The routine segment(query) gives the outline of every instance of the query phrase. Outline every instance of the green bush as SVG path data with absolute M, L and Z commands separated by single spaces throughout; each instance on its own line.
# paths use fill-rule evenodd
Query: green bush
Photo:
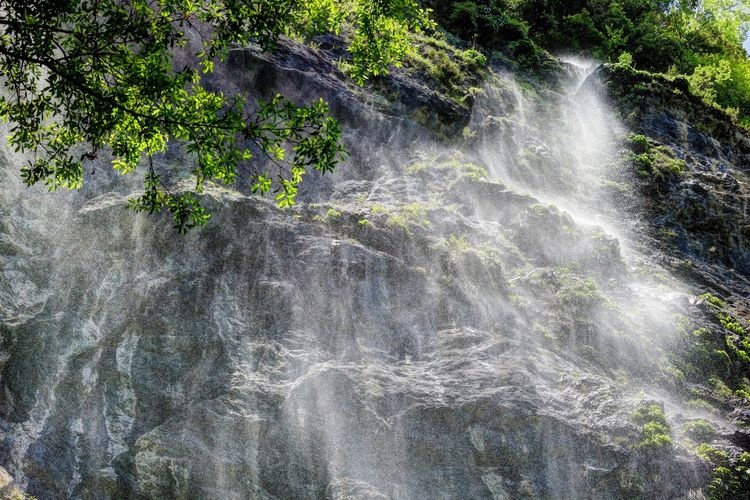
M 731 457 L 727 452 L 716 449 L 703 443 L 697 447 L 696 454 L 703 459 L 711 463 L 714 467 L 711 480 L 705 491 L 710 500 L 726 500 L 742 498 L 747 498 L 747 494 L 750 489 L 750 453 L 743 452 Z
M 710 422 L 702 419 L 698 419 L 686 423 L 683 427 L 683 430 L 688 437 L 696 442 L 703 443 L 710 441 L 716 434 L 716 430 Z
M 662 405 L 655 402 L 647 402 L 640 406 L 633 414 L 634 421 L 641 425 L 641 438 L 636 448 L 655 451 L 664 449 L 671 446 L 673 442 L 671 435 L 671 428 L 668 422 Z
M 686 166 L 685 160 L 675 158 L 674 152 L 666 145 L 652 146 L 648 139 L 642 135 L 632 134 L 627 139 L 626 144 L 631 151 L 629 158 L 639 176 L 645 179 L 660 181 L 670 179 L 680 175 L 685 172 Z

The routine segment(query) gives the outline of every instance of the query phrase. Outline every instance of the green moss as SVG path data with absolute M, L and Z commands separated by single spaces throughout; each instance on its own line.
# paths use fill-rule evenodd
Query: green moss
M 386 214 L 390 211 L 383 205 L 379 204 L 371 204 L 369 208 L 371 214 L 375 215 L 382 214 Z
M 666 239 L 670 239 L 671 240 L 676 238 L 677 237 L 677 233 L 673 230 L 669 228 L 665 227 L 661 227 L 660 229 L 659 227 L 659 234 Z
M 326 213 L 326 218 L 329 219 L 336 219 L 340 217 L 341 217 L 342 213 L 334 208 L 329 208 Z
M 636 154 L 640 154 L 648 152 L 650 150 L 651 146 L 649 139 L 645 136 L 640 134 L 630 134 L 627 138 L 627 146 Z
M 658 449 L 665 446 L 671 445 L 673 441 L 669 434 L 670 434 L 670 429 L 669 427 L 656 422 L 648 422 L 641 428 L 641 440 L 638 445 L 639 448 Z
M 703 419 L 698 419 L 685 423 L 682 428 L 683 432 L 691 439 L 699 443 L 705 443 L 711 440 L 716 434 L 716 430 L 711 423 Z
M 717 313 L 717 317 L 719 320 L 721 325 L 728 330 L 736 335 L 743 337 L 746 335 L 746 331 L 738 319 L 728 314 L 719 312 L 721 313 Z
M 524 296 L 520 295 L 511 295 L 510 298 L 511 302 L 517 307 L 522 309 L 529 307 L 531 303 L 530 299 Z
M 12 256 L 21 255 L 24 253 L 22 249 L 16 245 L 10 242 L 0 242 L 0 255 Z
M 30 495 L 25 492 L 16 486 L 12 483 L 6 485 L 2 488 L 0 488 L 0 499 L 5 500 L 36 500 L 36 497 Z
M 419 202 L 411 202 L 413 203 L 402 204 L 398 209 L 399 212 L 405 216 L 411 219 L 423 219 L 421 223 L 429 224 L 429 221 L 424 220 L 427 216 L 427 209 L 423 203 Z
M 553 268 L 542 274 L 536 274 L 535 279 L 528 284 L 539 289 L 540 293 L 549 298 L 543 310 L 536 320 L 535 329 L 552 342 L 554 348 L 573 348 L 581 354 L 597 359 L 601 354 L 602 334 L 607 334 L 600 327 L 596 319 L 602 315 L 609 317 L 619 317 L 614 305 L 599 289 L 596 283 L 579 272 L 562 266 Z
M 407 218 L 400 214 L 396 213 L 389 216 L 386 221 L 386 224 L 391 227 L 399 228 L 407 232 L 411 232 L 410 231 Z
M 400 228 L 407 232 L 411 232 L 410 225 L 427 226 L 431 225 L 429 218 L 429 204 L 421 202 L 413 202 L 394 206 L 390 208 L 380 204 L 373 204 L 368 207 L 369 211 L 372 216 L 385 216 L 385 222 L 388 226 Z M 370 219 L 364 219 L 366 222 L 359 221 L 360 224 L 366 225 L 373 221 Z
M 728 399 L 736 395 L 738 391 L 745 391 L 745 382 L 750 375 L 750 335 L 744 321 L 732 314 L 726 302 L 710 293 L 705 293 L 700 296 L 709 320 L 713 323 L 714 328 L 703 327 L 695 330 L 692 335 L 693 345 L 688 348 L 686 358 L 698 382 L 709 383 L 718 399 Z
M 686 402 L 686 406 L 694 409 L 706 411 L 710 413 L 716 414 L 717 412 L 716 408 L 710 403 L 703 399 L 698 398 L 694 399 L 691 399 Z
M 641 498 L 643 491 L 643 478 L 638 472 L 626 469 L 619 472 L 618 477 L 620 490 L 624 494 L 626 498 Z
M 417 49 L 414 53 L 408 55 L 404 63 L 405 68 L 409 71 L 413 72 L 415 77 L 429 80 L 428 86 L 463 106 L 469 105 L 474 93 L 473 91 L 488 72 L 486 55 L 474 49 L 462 49 L 449 43 L 443 39 L 422 35 L 412 35 L 412 41 Z
M 501 256 L 498 250 L 494 246 L 487 242 L 484 242 L 474 247 L 473 251 L 477 255 L 484 265 L 491 266 L 499 266 L 501 263 Z
M 719 462 L 728 460 L 728 454 L 713 447 L 705 443 L 703 443 L 696 447 L 696 455 L 705 460 L 712 462 Z
M 468 140 L 475 139 L 477 135 L 475 131 L 468 126 L 467 126 L 462 129 L 462 137 L 466 140 Z
M 626 144 L 630 149 L 629 159 L 639 176 L 645 179 L 662 180 L 681 175 L 686 171 L 686 164 L 684 160 L 676 158 L 673 151 L 666 145 L 652 146 L 650 142 L 645 136 L 639 135 L 630 135 Z
M 642 405 L 634 411 L 633 416 L 637 423 L 656 422 L 666 426 L 668 426 L 668 424 L 664 410 L 661 404 L 654 402 L 649 402 Z
M 602 187 L 605 188 L 618 195 L 624 195 L 631 194 L 632 190 L 630 184 L 608 180 L 602 180 L 601 183 Z
M 731 398 L 734 392 L 727 386 L 725 382 L 716 376 L 709 377 L 708 383 L 718 397 L 725 400 Z
M 578 276 L 566 268 L 556 268 L 555 275 L 557 281 L 556 300 L 559 305 L 572 305 L 578 307 L 590 308 L 596 305 L 603 304 L 606 300 L 600 293 L 595 283 L 591 279 Z
M 408 174 L 418 174 L 425 171 L 430 170 L 447 173 L 454 173 L 458 174 L 459 178 L 466 177 L 477 180 L 484 180 L 488 178 L 489 174 L 487 169 L 472 162 L 465 161 L 461 153 L 456 152 L 447 158 L 437 158 L 430 160 L 423 160 L 412 163 L 407 169 Z
M 671 385 L 678 386 L 684 382 L 686 378 L 684 372 L 672 363 L 666 362 L 661 368 L 662 373 L 663 373 Z
M 458 254 L 463 254 L 468 253 L 470 248 L 467 240 L 465 235 L 455 236 L 457 235 L 450 235 L 445 241 L 448 248 L 452 251 Z
M 744 399 L 746 405 L 750 405 L 750 380 L 748 377 L 744 377 L 738 382 L 738 387 L 735 391 L 735 395 L 736 397 Z
M 649 450 L 660 450 L 671 446 L 673 442 L 671 435 L 671 428 L 668 422 L 662 405 L 655 402 L 649 402 L 642 405 L 634 411 L 633 416 L 635 422 L 641 425 L 641 437 L 639 442 L 635 447 L 640 449 Z
M 400 228 L 409 231 L 409 225 L 414 224 L 414 225 L 429 226 L 431 223 L 428 217 L 428 211 L 426 206 L 420 202 L 411 202 L 413 203 L 403 204 L 388 212 L 388 216 L 386 223 L 391 226 Z

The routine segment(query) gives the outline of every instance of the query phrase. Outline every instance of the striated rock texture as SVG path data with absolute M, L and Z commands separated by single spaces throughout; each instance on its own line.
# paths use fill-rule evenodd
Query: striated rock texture
M 602 167 L 618 161 L 618 136 L 624 131 L 598 95 L 603 87 L 591 79 L 578 91 L 586 72 L 572 67 L 558 89 L 518 82 L 510 75 L 492 74 L 469 117 L 446 98 L 423 89 L 403 73 L 393 78 L 401 96 L 392 104 L 381 94 L 351 87 L 323 52 L 287 43 L 273 56 L 249 50 L 232 53 L 230 70 L 217 77 L 216 85 L 252 89 L 262 95 L 279 90 L 297 100 L 322 95 L 345 124 L 352 160 L 331 176 L 311 178 L 295 210 L 280 210 L 268 200 L 209 186 L 205 200 L 215 217 L 207 228 L 179 237 L 164 219 L 133 214 L 123 208 L 131 188 L 127 181 L 98 172 L 81 194 L 50 195 L 9 182 L 0 195 L 0 464 L 10 476 L 0 487 L 19 487 L 39 498 L 335 498 L 699 498 L 711 475 L 710 466 L 689 451 L 696 445 L 680 429 L 700 417 L 714 424 L 713 443 L 727 446 L 738 425 L 710 408 L 686 404 L 689 396 L 674 391 L 666 360 L 675 344 L 676 317 L 700 320 L 699 285 L 670 276 L 657 243 L 642 226 L 643 213 L 622 214 L 607 188 L 622 171 Z M 650 445 L 634 412 L 650 402 L 665 410 L 673 443 Z M 411 115 L 424 108 L 445 124 L 469 124 L 465 140 L 441 143 Z M 719 260 L 744 273 L 745 240 L 737 239 Z M 671 257 L 688 261 L 703 247 L 685 243 Z M 6 153 L 1 163 L 12 179 L 21 160 Z M 697 242 L 701 234 L 686 223 L 681 239 Z M 685 154 L 710 156 L 690 142 L 681 145 Z M 735 172 L 743 158 L 725 155 L 727 171 Z M 160 168 L 182 161 L 177 151 Z M 667 136 L 654 134 L 652 140 L 668 143 Z M 702 206 L 684 196 L 686 206 Z
M 672 248 L 692 262 L 693 272 L 705 270 L 703 279 L 728 294 L 733 285 L 747 298 L 747 278 L 750 274 L 750 221 L 747 204 L 750 194 L 750 137 L 731 124 L 731 119 L 726 113 L 706 105 L 687 91 L 687 82 L 683 80 L 672 81 L 617 66 L 600 67 L 591 83 L 607 91 L 633 129 L 649 137 L 653 145 L 666 146 L 669 155 L 684 162 L 684 168 L 672 175 L 646 176 L 642 188 L 646 193 L 646 219 L 664 234 L 668 231 L 672 240 L 664 248 Z

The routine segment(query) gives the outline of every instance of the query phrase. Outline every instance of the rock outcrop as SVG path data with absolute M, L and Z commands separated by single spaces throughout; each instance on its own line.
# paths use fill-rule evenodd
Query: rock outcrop
M 336 44 L 316 50 L 285 42 L 273 56 L 248 49 L 231 53 L 229 70 L 217 76 L 214 85 L 252 89 L 262 96 L 279 90 L 294 99 L 323 96 L 345 125 L 352 158 L 332 176 L 311 177 L 294 210 L 279 210 L 272 201 L 209 185 L 204 199 L 214 218 L 207 228 L 179 237 L 164 219 L 124 211 L 129 188 L 113 177 L 93 183 L 95 189 L 62 198 L 5 186 L 0 231 L 0 463 L 19 487 L 38 498 L 634 498 L 695 498 L 710 479 L 710 465 L 692 453 L 681 428 L 701 417 L 717 426 L 713 444 L 731 444 L 719 431 L 740 432 L 740 425 L 708 408 L 687 405 L 687 396 L 669 394 L 671 379 L 664 360 L 673 346 L 674 316 L 700 317 L 694 289 L 664 272 L 663 264 L 632 245 L 603 217 L 593 222 L 574 213 L 595 189 L 576 186 L 576 179 L 591 179 L 586 149 L 572 150 L 566 141 L 590 130 L 590 106 L 565 89 L 523 88 L 511 76 L 493 75 L 470 120 L 456 104 L 396 75 L 391 83 L 400 96 L 392 102 L 376 91 L 354 88 L 329 60 Z M 745 236 L 740 214 L 724 226 L 699 221 L 718 193 L 735 193 L 720 202 L 736 211 L 746 196 L 744 181 L 728 181 L 712 170 L 670 188 L 668 197 L 694 189 L 679 199 L 695 213 L 670 212 L 687 243 L 672 253 L 711 261 L 707 234 L 722 233 L 720 264 L 738 275 L 747 271 Z M 647 402 L 662 409 L 671 428 L 670 442 L 651 443 L 633 413 Z M 471 127 L 461 152 L 436 139 L 419 109 L 433 113 L 440 133 Z M 719 150 L 729 163 L 745 157 L 739 140 Z M 693 142 L 681 143 L 677 156 L 710 157 Z M 5 157 L 6 177 L 17 170 L 17 158 Z M 654 133 L 653 140 L 678 147 L 667 136 Z M 696 187 L 711 184 L 706 201 Z

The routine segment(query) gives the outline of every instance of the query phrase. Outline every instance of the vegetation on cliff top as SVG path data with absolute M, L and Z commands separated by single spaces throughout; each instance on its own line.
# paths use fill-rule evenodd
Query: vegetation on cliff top
M 532 58 L 540 47 L 556 53 L 586 54 L 604 62 L 627 62 L 639 69 L 673 76 L 683 75 L 688 79 L 691 91 L 711 103 L 715 102 L 729 110 L 743 122 L 750 123 L 750 61 L 742 45 L 750 22 L 750 3 L 746 0 L 523 0 L 430 0 L 426 3 L 435 9 L 436 18 L 446 29 L 489 50 L 509 51 L 517 57 Z

